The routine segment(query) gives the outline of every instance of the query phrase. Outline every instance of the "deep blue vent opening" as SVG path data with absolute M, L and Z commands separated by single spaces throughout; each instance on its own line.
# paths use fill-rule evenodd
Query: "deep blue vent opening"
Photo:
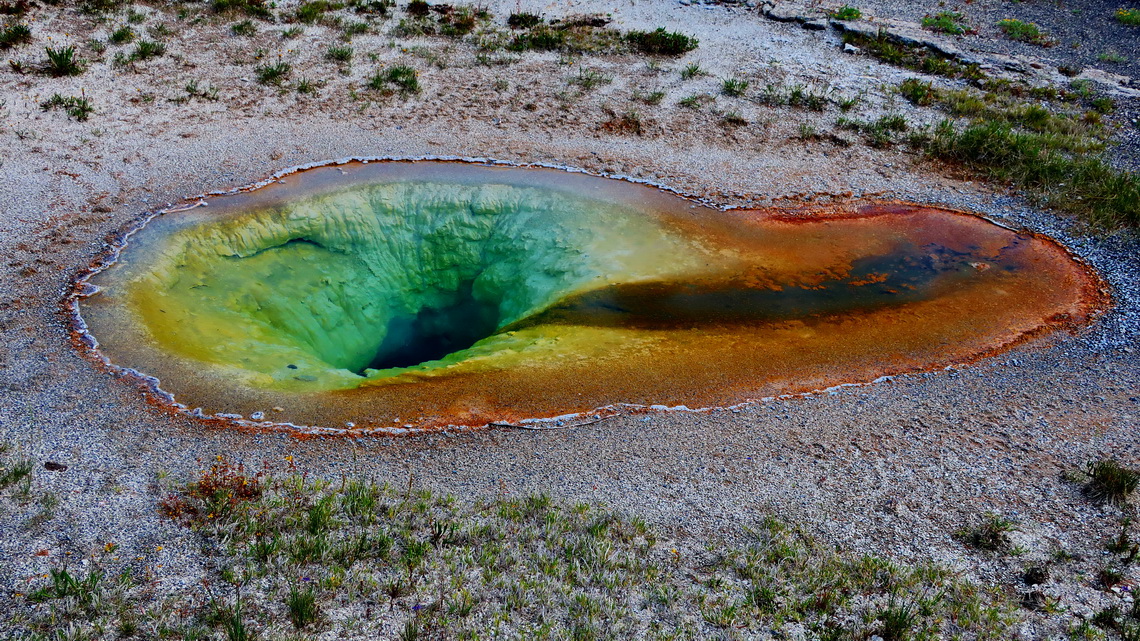
M 450 354 L 470 347 L 480 340 L 495 333 L 499 322 L 499 304 L 479 300 L 473 293 L 474 281 L 468 281 L 460 284 L 456 291 L 444 305 L 423 308 L 413 315 L 396 316 L 387 324 L 387 333 L 374 358 L 365 369 L 383 369 L 407 367 L 441 359 Z

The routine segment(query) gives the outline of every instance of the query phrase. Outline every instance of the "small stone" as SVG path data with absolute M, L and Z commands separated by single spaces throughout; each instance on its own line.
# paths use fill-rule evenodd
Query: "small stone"
M 861 52 L 860 48 L 849 43 L 845 43 L 843 47 L 843 52 L 848 54 L 857 55 Z
M 774 6 L 766 11 L 765 15 L 771 19 L 783 22 L 792 22 L 802 20 L 803 7 L 792 4 L 785 3 Z
M 44 464 L 44 468 L 49 471 L 64 471 L 68 469 L 68 466 L 63 464 L 52 461 L 46 461 Z

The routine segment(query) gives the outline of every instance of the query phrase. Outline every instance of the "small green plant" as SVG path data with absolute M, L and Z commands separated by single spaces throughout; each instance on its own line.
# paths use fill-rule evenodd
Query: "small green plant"
M 150 36 L 157 39 L 167 38 L 173 35 L 175 33 L 164 23 L 158 23 L 158 24 L 151 26 L 147 31 Z
M 420 89 L 418 73 L 413 67 L 406 65 L 396 65 L 376 73 L 369 80 L 368 87 L 374 90 L 390 91 L 393 87 L 402 94 L 418 93 Z
M 129 26 L 125 25 L 117 29 L 111 33 L 109 39 L 112 44 L 119 45 L 127 44 L 134 41 L 136 37 L 136 33 Z
M 223 630 L 228 641 L 253 641 L 255 638 L 255 633 L 246 626 L 243 615 L 243 605 L 239 600 L 232 608 L 224 609 L 218 615 Z
M 682 99 L 678 103 L 679 106 L 689 109 L 699 109 L 705 102 L 710 102 L 714 99 L 706 94 L 694 94 Z
M 304 28 L 299 26 L 295 26 L 286 29 L 281 32 L 282 37 L 286 39 L 291 39 L 299 36 L 304 33 Z
M 687 80 L 706 74 L 699 64 L 695 62 L 687 65 L 681 70 L 680 75 L 683 80 Z
M 255 35 L 257 33 L 257 29 L 253 22 L 247 19 L 237 23 L 232 24 L 230 28 L 232 34 L 237 36 L 248 37 Z
M 111 12 L 119 10 L 123 3 L 123 0 L 82 0 L 76 3 L 82 12 L 89 15 L 98 16 Z
M 136 45 L 129 57 L 129 61 L 143 61 L 164 55 L 166 51 L 166 45 L 161 42 L 144 40 L 140 40 Z
M 326 57 L 331 60 L 341 63 L 349 63 L 353 56 L 354 51 L 352 47 L 346 46 L 330 46 L 326 53 Z
M 264 19 L 271 19 L 273 16 L 270 10 L 270 4 L 263 0 L 212 0 L 211 7 L 214 12 L 219 13 L 242 13 L 254 17 Z
M 933 31 L 956 35 L 965 34 L 969 28 L 965 21 L 965 16 L 959 12 L 949 11 L 943 11 L 931 16 L 929 15 L 922 18 L 921 24 L 926 29 Z
M 1120 527 L 1120 531 L 1116 538 L 1112 539 L 1107 543 L 1106 548 L 1110 553 L 1120 555 L 1127 555 L 1122 562 L 1126 565 L 1133 563 L 1140 554 L 1140 543 L 1132 541 L 1129 532 L 1130 527 L 1132 523 L 1132 519 L 1127 516 L 1121 520 Z
M 734 78 L 723 79 L 722 86 L 722 93 L 728 96 L 737 97 L 744 95 L 749 86 L 749 82 L 746 80 Z
M 513 29 L 531 29 L 540 25 L 544 22 L 543 18 L 539 15 L 528 13 L 513 13 L 508 16 L 507 25 Z
M 189 80 L 184 88 L 187 94 L 192 97 L 202 98 L 207 100 L 214 101 L 219 100 L 219 92 L 217 88 L 213 86 L 200 87 L 197 80 Z
M 841 112 L 846 113 L 856 106 L 862 101 L 862 94 L 857 94 L 853 96 L 847 96 L 839 98 L 837 103 Z
M 847 21 L 858 20 L 862 18 L 862 13 L 860 9 L 849 5 L 843 5 L 829 14 L 833 19 Z
M 514 51 L 536 50 L 541 51 L 555 51 L 564 47 L 566 43 L 566 36 L 564 31 L 542 26 L 518 35 L 507 45 L 508 49 Z
M 330 2 L 327 0 L 312 0 L 299 5 L 294 12 L 294 18 L 300 22 L 309 24 L 317 22 L 328 12 L 336 9 L 343 8 L 342 4 Z
M 635 94 L 635 98 L 649 105 L 658 105 L 666 95 L 664 91 L 657 90 L 652 92 L 643 94 L 639 92 Z
M 986 513 L 981 523 L 975 526 L 962 528 L 955 533 L 955 537 L 959 539 L 962 543 L 971 548 L 989 551 L 1008 551 L 1012 546 L 1008 533 L 1017 529 L 1014 523 L 994 513 Z
M 100 583 L 105 576 L 101 571 L 93 570 L 84 578 L 69 573 L 66 568 L 52 568 L 49 572 L 51 584 L 35 591 L 29 595 L 29 600 L 36 602 L 43 602 L 55 599 L 73 598 L 83 605 L 89 605 L 96 599 L 99 592 Z
M 1115 50 L 1109 50 L 1102 53 L 1097 56 L 1098 60 L 1105 62 L 1116 64 L 1126 63 L 1129 59 Z
M 319 613 L 314 588 L 310 586 L 303 590 L 293 585 L 285 602 L 289 612 L 289 619 L 297 630 L 302 629 L 317 621 L 319 617 Z
M 805 141 L 810 141 L 819 140 L 820 136 L 815 127 L 807 123 L 801 123 L 799 126 L 798 133 L 796 137 L 800 140 Z
M 255 68 L 255 72 L 259 83 L 269 85 L 280 85 L 290 75 L 292 68 L 290 64 L 282 61 L 272 64 L 267 64 L 261 65 Z
M 1088 79 L 1075 79 L 1069 83 L 1069 89 L 1075 94 L 1081 98 L 1088 99 L 1093 96 L 1095 91 L 1092 81 Z
M 1090 106 L 1097 112 L 1103 114 L 1108 114 L 1113 112 L 1116 108 L 1115 102 L 1111 97 L 1103 96 L 1090 101 Z
M 698 47 L 699 41 L 695 38 L 676 32 L 668 32 L 662 27 L 652 31 L 631 31 L 625 34 L 625 39 L 639 51 L 646 54 L 676 56 L 681 55 Z
M 57 77 L 80 75 L 84 70 L 83 62 L 76 54 L 76 49 L 72 46 L 57 48 L 47 47 L 45 50 L 48 60 L 47 71 L 50 75 Z
M 0 50 L 6 49 L 30 42 L 32 38 L 31 28 L 24 24 L 17 23 L 3 27 L 0 31 Z
M 912 638 L 912 632 L 918 618 L 918 608 L 913 604 L 897 604 L 892 597 L 888 607 L 877 616 L 880 623 L 878 633 L 884 641 L 905 641 Z
M 580 87 L 585 91 L 589 91 L 602 85 L 612 82 L 613 78 L 603 74 L 596 70 L 583 67 L 579 69 L 577 75 L 570 78 L 568 82 Z
M 1009 39 L 1041 46 L 1050 46 L 1054 43 L 1035 23 L 1022 21 L 1017 19 L 1004 19 L 997 23 L 998 27 Z
M 400 631 L 398 637 L 398 641 L 418 641 L 423 631 L 422 625 L 418 618 L 414 618 L 408 620 Z
M 1140 26 L 1140 9 L 1136 8 L 1121 8 L 1116 10 L 1115 15 L 1116 20 L 1122 24 L 1133 26 Z
M 812 111 L 823 111 L 828 103 L 827 97 L 823 94 L 814 92 L 808 92 L 804 97 L 803 102 L 803 106 Z
M 0 470 L 0 489 L 2 489 L 19 482 L 30 477 L 33 468 L 33 464 L 31 460 L 22 460 L 17 462 L 10 467 L 6 467 Z M 59 94 L 55 94 L 49 102 L 56 102 L 57 98 L 61 100 L 65 100 Z M 54 104 L 50 107 L 45 108 L 45 110 L 59 106 L 63 106 Z
M 1085 495 L 1094 501 L 1111 503 L 1119 505 L 1126 503 L 1129 497 L 1135 490 L 1140 480 L 1140 473 L 1134 470 L 1123 467 L 1118 461 L 1111 459 L 1088 462 L 1083 472 L 1086 479 L 1082 489 Z
M 353 40 L 351 39 L 357 36 L 367 34 L 371 28 L 369 24 L 365 22 L 354 22 L 343 25 L 342 30 L 341 39 L 347 42 Z
M 924 82 L 917 78 L 908 78 L 899 85 L 900 94 L 909 101 L 914 104 L 922 106 L 930 105 L 934 101 L 935 92 L 930 81 Z

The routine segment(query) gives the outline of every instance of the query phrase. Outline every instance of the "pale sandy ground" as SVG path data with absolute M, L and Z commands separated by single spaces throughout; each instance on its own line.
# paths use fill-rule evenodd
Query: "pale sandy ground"
M 882 151 L 792 140 L 802 121 L 830 131 L 837 113 L 776 109 L 720 96 L 713 107 L 694 113 L 675 104 L 694 92 L 716 93 L 724 76 L 749 77 L 755 86 L 784 81 L 836 86 L 839 94 L 867 93 L 858 117 L 902 109 L 916 122 L 935 122 L 935 112 L 914 110 L 880 88 L 913 74 L 839 52 L 835 38 L 725 7 L 593 2 L 562 3 L 546 12 L 611 11 L 619 28 L 675 28 L 700 37 L 701 48 L 654 71 L 637 56 L 588 57 L 576 62 L 616 78 L 582 97 L 561 96 L 576 71 L 551 54 L 525 54 L 517 65 L 477 67 L 471 48 L 438 39 L 413 39 L 388 48 L 388 35 L 360 36 L 351 75 L 343 76 L 322 55 L 334 36 L 317 26 L 286 47 L 269 27 L 251 40 L 229 37 L 225 22 L 200 26 L 170 40 L 170 54 L 128 73 L 97 63 L 82 77 L 60 79 L 0 73 L 4 131 L 0 136 L 0 295 L 0 435 L 33 460 L 65 463 L 68 471 L 36 473 L 35 490 L 56 492 L 62 501 L 50 522 L 28 525 L 36 506 L 4 515 L 0 527 L 0 613 L 27 579 L 110 539 L 137 556 L 168 586 L 190 585 L 202 568 L 189 533 L 157 515 L 161 474 L 181 481 L 218 453 L 253 462 L 293 459 L 317 475 L 359 474 L 403 483 L 411 473 L 419 483 L 466 497 L 545 490 L 559 498 L 602 502 L 645 518 L 676 536 L 733 536 L 764 513 L 775 512 L 844 549 L 949 563 L 984 581 L 1014 586 L 1019 568 L 1061 546 L 1087 558 L 1047 591 L 1063 597 L 1068 617 L 1086 616 L 1120 597 L 1097 590 L 1090 575 L 1103 564 L 1102 540 L 1115 532 L 1119 509 L 1093 506 L 1058 475 L 1101 455 L 1140 465 L 1140 356 L 1137 352 L 1137 239 L 1127 234 L 1094 237 L 1067 233 L 1069 223 L 976 183 L 953 180 L 900 148 Z M 248 184 L 284 167 L 347 156 L 417 156 L 428 154 L 553 163 L 652 180 L 729 205 L 818 192 L 884 195 L 973 209 L 1010 224 L 1057 235 L 1099 270 L 1113 289 L 1116 307 L 1083 333 L 1048 337 L 976 365 L 730 411 L 623 416 L 585 428 L 543 433 L 497 430 L 404 439 L 312 440 L 211 429 L 151 408 L 134 389 L 101 372 L 71 349 L 59 303 L 72 274 L 100 250 L 103 237 L 146 211 L 197 193 Z M 1019 521 L 1015 541 L 1029 551 L 1020 558 L 975 555 L 950 538 L 951 531 L 988 509 Z M 232 64 L 261 45 L 294 61 L 295 74 L 330 80 L 315 98 L 252 83 L 252 64 Z M 399 58 L 417 64 L 425 90 L 419 97 L 353 101 L 347 92 L 380 65 Z M 83 91 L 99 109 L 85 124 L 37 108 L 46 95 Z M 607 107 L 619 113 L 636 107 L 649 124 L 645 137 L 600 134 Z M 192 78 L 219 87 L 221 101 L 170 102 Z M 437 69 L 403 48 L 450 49 L 447 69 Z M 668 94 L 659 107 L 636 106 L 632 91 L 659 88 Z M 682 82 L 677 69 L 696 60 L 712 75 Z M 744 128 L 722 127 L 718 113 L 734 109 L 751 122 Z M 36 25 L 66 42 L 75 20 Z M 38 59 L 40 48 L 19 49 L 15 57 Z M 1044 634 L 1030 621 L 1027 636 Z

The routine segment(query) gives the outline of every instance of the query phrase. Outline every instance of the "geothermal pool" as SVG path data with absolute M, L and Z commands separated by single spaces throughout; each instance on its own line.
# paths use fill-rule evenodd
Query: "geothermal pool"
M 720 210 L 651 186 L 557 170 L 460 162 L 346 162 L 296 172 L 255 189 L 209 197 L 198 207 L 161 213 L 124 238 L 113 259 L 81 279 L 76 309 L 84 338 L 111 369 L 140 374 L 175 408 L 264 422 L 356 430 L 469 425 L 562 415 L 621 404 L 712 407 L 969 361 L 1050 329 L 1079 327 L 1101 304 L 1098 279 L 1054 241 L 1004 228 L 972 215 L 912 204 L 870 204 L 777 210 Z

